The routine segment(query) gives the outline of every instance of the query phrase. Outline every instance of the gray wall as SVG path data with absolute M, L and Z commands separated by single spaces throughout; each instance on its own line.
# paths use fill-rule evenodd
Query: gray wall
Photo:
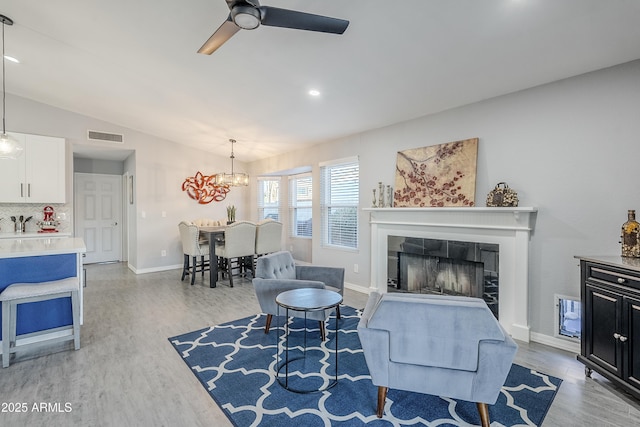
M 250 172 L 255 175 L 313 164 L 314 181 L 318 185 L 318 162 L 356 155 L 360 157 L 361 199 L 362 207 L 370 206 L 373 189 L 379 181 L 393 185 L 396 151 L 479 136 L 476 200 L 477 206 L 484 206 L 486 195 L 498 182 L 505 181 L 518 192 L 521 206 L 533 206 L 539 209 L 535 231 L 531 240 L 530 277 L 530 307 L 532 332 L 553 336 L 554 293 L 579 298 L 579 270 L 573 255 L 620 254 L 619 238 L 621 225 L 626 219 L 626 209 L 640 209 L 640 193 L 637 188 L 640 124 L 640 60 L 625 64 L 383 128 L 324 143 L 311 148 L 252 163 Z M 322 248 L 317 234 L 313 240 L 313 263 L 344 266 L 347 282 L 365 288 L 370 285 L 370 241 L 367 212 L 360 215 L 360 249 L 357 253 Z M 320 230 L 320 211 L 314 211 L 314 230 Z M 319 186 L 315 185 L 314 196 L 319 203 Z M 359 273 L 354 273 L 354 264 L 359 264 Z

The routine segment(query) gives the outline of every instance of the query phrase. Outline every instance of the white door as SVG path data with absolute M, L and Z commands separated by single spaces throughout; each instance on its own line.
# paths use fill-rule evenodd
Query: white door
M 122 177 L 117 175 L 74 173 L 75 225 L 75 236 L 83 238 L 87 249 L 85 263 L 93 263 L 115 261 L 120 261 L 122 257 Z

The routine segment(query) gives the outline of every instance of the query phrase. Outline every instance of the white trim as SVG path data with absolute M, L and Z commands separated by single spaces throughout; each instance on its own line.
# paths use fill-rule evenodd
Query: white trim
M 319 167 L 323 167 L 336 165 L 350 163 L 359 163 L 359 156 L 358 155 L 337 159 L 321 162 L 318 163 Z
M 563 339 L 553 337 L 539 333 L 535 332 L 530 332 L 530 339 L 531 341 L 546 345 L 563 350 L 573 353 L 578 354 L 580 353 L 580 343 L 573 342 Z
M 132 265 L 129 262 L 128 267 L 133 273 L 138 274 L 142 274 L 160 272 L 172 270 L 182 269 L 183 265 L 182 264 L 178 265 L 174 265 L 166 266 L 156 267 L 141 269 L 137 269 Z

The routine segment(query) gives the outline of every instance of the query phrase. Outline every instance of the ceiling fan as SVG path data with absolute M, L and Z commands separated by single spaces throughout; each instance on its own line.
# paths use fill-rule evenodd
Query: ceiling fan
M 325 16 L 267 6 L 261 6 L 258 0 L 225 0 L 230 10 L 230 14 L 227 19 L 204 44 L 197 52 L 204 54 L 211 54 L 241 29 L 254 29 L 261 25 L 295 29 L 329 33 L 343 34 L 349 24 L 349 21 Z

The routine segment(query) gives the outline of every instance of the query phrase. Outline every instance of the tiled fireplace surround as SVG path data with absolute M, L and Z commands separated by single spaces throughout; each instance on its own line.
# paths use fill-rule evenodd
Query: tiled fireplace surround
M 477 207 L 473 208 L 374 208 L 364 209 L 370 213 L 371 241 L 371 289 L 382 293 L 387 292 L 387 277 L 388 236 L 399 236 L 498 244 L 500 261 L 499 266 L 500 288 L 499 311 L 499 320 L 503 327 L 516 339 L 527 342 L 530 340 L 528 289 L 529 240 L 535 221 L 536 209 L 527 207 L 505 208 L 490 208 Z

